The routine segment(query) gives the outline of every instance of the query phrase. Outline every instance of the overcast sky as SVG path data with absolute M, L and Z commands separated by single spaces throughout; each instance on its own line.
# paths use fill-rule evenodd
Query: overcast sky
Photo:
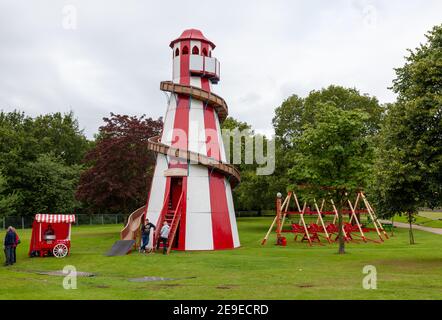
M 394 76 L 393 68 L 401 66 L 407 48 L 413 48 L 425 40 L 424 34 L 435 25 L 442 23 L 442 0 L 412 1 L 376 1 L 372 0 L 310 1 L 127 1 L 56 0 L 42 1 L 0 0 L 0 109 L 7 111 L 19 109 L 33 116 L 42 113 L 73 110 L 88 137 L 92 137 L 102 123 L 102 118 L 111 112 L 134 115 L 146 114 L 155 118 L 165 115 L 166 97 L 159 89 L 160 80 L 170 80 L 172 71 L 170 41 L 179 36 L 185 28 L 198 28 L 217 45 L 214 55 L 221 61 L 221 81 L 213 89 L 227 100 L 231 116 L 249 123 L 259 132 L 270 133 L 274 108 L 291 94 L 307 95 L 309 91 L 333 84 L 355 87 L 364 93 L 376 96 L 382 103 L 394 101 L 395 95 L 388 89 Z M 76 11 L 76 22 L 72 19 L 73 7 Z

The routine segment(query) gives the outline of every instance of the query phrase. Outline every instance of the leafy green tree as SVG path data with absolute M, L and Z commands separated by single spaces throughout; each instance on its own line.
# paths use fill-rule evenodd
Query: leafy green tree
M 345 88 L 340 86 L 330 85 L 329 87 L 318 90 L 311 91 L 306 98 L 301 98 L 296 95 L 293 95 L 284 101 L 280 106 L 275 109 L 275 115 L 272 121 L 277 138 L 283 147 L 289 149 L 293 147 L 293 140 L 303 134 L 305 125 L 314 123 L 317 114 L 316 110 L 318 105 L 323 103 L 332 104 L 343 110 L 352 110 L 363 111 L 370 116 L 364 124 L 370 134 L 376 134 L 379 130 L 383 113 L 383 109 L 380 107 L 377 98 L 366 95 L 362 95 L 358 90 L 351 88 Z
M 320 198 L 324 196 L 324 192 L 336 203 L 339 213 L 339 254 L 345 253 L 345 244 L 342 232 L 342 209 L 345 205 L 349 195 L 354 193 L 358 189 L 366 186 L 372 165 L 373 150 L 371 141 L 374 131 L 369 124 L 372 120 L 370 112 L 365 111 L 369 108 L 359 101 L 365 101 L 369 104 L 376 100 L 367 96 L 355 95 L 357 91 L 350 89 L 339 88 L 338 93 L 348 90 L 349 94 L 342 94 L 342 101 L 332 95 L 328 96 L 329 91 L 333 91 L 337 88 L 332 86 L 321 91 L 323 95 L 313 92 L 305 100 L 312 105 L 307 108 L 312 112 L 304 115 L 308 120 L 300 120 L 303 124 L 299 134 L 293 138 L 293 148 L 290 153 L 294 163 L 288 172 L 292 182 L 291 189 L 296 189 L 297 185 L 303 184 L 307 186 L 305 198 Z M 348 96 L 354 97 L 355 104 L 350 103 Z M 379 104 L 376 108 L 380 110 Z M 323 190 L 324 186 L 328 191 Z
M 28 215 L 38 213 L 69 213 L 73 212 L 80 207 L 80 203 L 75 200 L 75 191 L 82 169 L 81 165 L 66 165 L 56 157 L 50 154 L 42 154 L 37 157 L 36 162 L 28 162 L 26 166 L 20 169 L 21 176 L 26 178 L 20 191 L 22 200 L 22 215 Z
M 442 204 L 442 25 L 434 27 L 426 36 L 427 42 L 414 50 L 410 50 L 403 67 L 396 69 L 396 78 L 393 82 L 393 91 L 399 95 L 397 103 L 389 105 L 387 114 L 380 137 L 380 144 L 377 152 L 375 189 L 378 200 L 378 208 L 386 217 L 398 214 L 406 214 L 410 225 L 410 244 L 414 243 L 412 224 L 420 206 L 434 207 Z
M 8 201 L 9 212 L 24 215 L 51 209 L 63 208 L 56 199 L 52 205 L 48 198 L 53 196 L 51 189 L 42 187 L 39 191 L 35 189 L 43 179 L 36 181 L 34 169 L 50 175 L 50 171 L 43 171 L 41 167 L 35 168 L 34 166 L 42 163 L 47 163 L 50 169 L 58 170 L 61 179 L 72 180 L 70 174 L 66 175 L 62 173 L 70 170 L 79 174 L 80 167 L 77 166 L 91 144 L 79 128 L 78 122 L 72 113 L 64 114 L 57 113 L 39 116 L 32 118 L 19 111 L 7 112 L 0 111 L 0 167 L 7 182 L 2 194 L 7 195 L 14 195 L 14 202 Z M 71 197 L 64 195 L 56 195 L 70 200 L 75 192 L 75 188 L 71 188 Z M 73 208 L 72 202 L 66 202 L 66 208 Z M 61 188 L 60 192 L 65 193 L 65 189 Z
M 6 178 L 0 173 L 0 216 L 8 216 L 16 214 L 15 209 L 15 205 L 19 199 L 19 195 L 15 192 L 10 194 L 6 193 L 8 189 L 7 182 Z
M 122 115 L 111 114 L 111 118 L 104 118 L 105 124 L 101 127 L 96 144 L 85 156 L 84 160 L 90 167 L 82 173 L 76 194 L 77 198 L 88 206 L 91 212 L 97 212 L 101 210 L 107 212 L 122 212 L 127 213 L 139 207 L 145 202 L 153 174 L 156 158 L 154 153 L 148 150 L 147 146 L 149 138 L 160 134 L 163 124 L 162 119 L 155 120 L 151 118 Z

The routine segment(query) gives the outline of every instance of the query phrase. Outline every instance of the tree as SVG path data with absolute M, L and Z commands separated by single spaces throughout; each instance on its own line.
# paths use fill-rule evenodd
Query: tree
M 11 193 L 6 193 L 8 189 L 7 183 L 7 179 L 2 175 L 0 170 L 0 216 L 8 216 L 13 215 L 16 213 L 15 208 L 15 204 L 17 203 L 19 196 L 17 192 Z
M 375 189 L 378 199 L 377 203 L 378 209 L 386 217 L 398 214 L 406 214 L 410 225 L 410 244 L 414 243 L 412 224 L 420 206 L 434 207 L 442 204 L 442 25 L 434 27 L 426 36 L 427 42 L 414 50 L 410 50 L 403 67 L 396 69 L 396 78 L 393 82 L 393 91 L 398 94 L 397 103 L 389 105 L 386 118 L 381 131 L 379 148 L 377 152 Z
M 241 137 L 240 149 L 236 151 L 241 153 L 242 162 L 234 165 L 241 171 L 241 182 L 233 191 L 233 195 L 236 209 L 242 211 L 257 211 L 260 216 L 263 210 L 273 208 L 275 194 L 279 191 L 281 186 L 275 178 L 275 175 L 266 176 L 257 174 L 257 169 L 259 166 L 256 162 L 256 158 L 253 154 L 255 146 L 255 139 L 262 138 L 264 151 L 267 156 L 266 144 L 267 138 L 254 133 L 250 125 L 245 122 L 241 122 L 229 116 L 222 124 L 223 133 L 227 133 L 223 130 L 229 130 L 232 132 L 239 130 L 237 140 L 240 135 Z M 235 138 L 229 134 L 224 139 L 226 149 L 230 148 L 231 151 L 234 149 L 234 142 Z M 245 163 L 246 154 L 254 163 Z M 232 164 L 233 156 L 232 151 L 229 160 Z
M 311 91 L 307 97 L 303 98 L 296 95 L 291 96 L 275 109 L 275 115 L 272 121 L 274 127 L 276 139 L 276 168 L 274 176 L 282 183 L 287 180 L 286 178 L 290 169 L 296 165 L 295 160 L 296 155 L 300 152 L 297 148 L 295 141 L 300 138 L 308 127 L 315 124 L 318 113 L 318 106 L 325 104 L 335 106 L 341 110 L 350 111 L 363 112 L 368 115 L 368 119 L 362 124 L 367 135 L 370 145 L 375 145 L 374 139 L 378 133 L 383 114 L 383 109 L 376 98 L 366 94 L 362 94 L 354 88 L 346 88 L 334 85 L 331 85 L 326 88 Z
M 372 155 L 373 151 L 371 140 L 374 133 L 372 123 L 379 120 L 373 120 L 372 115 L 365 110 L 370 110 L 374 113 L 381 113 L 379 105 L 375 107 L 370 105 L 378 100 L 360 94 L 355 90 L 332 86 L 319 92 L 313 91 L 305 100 L 311 113 L 302 115 L 307 119 L 300 119 L 300 123 L 304 123 L 298 134 L 293 138 L 293 147 L 289 155 L 293 160 L 293 165 L 288 172 L 292 182 L 291 188 L 295 189 L 297 184 L 305 184 L 307 188 L 305 198 L 311 197 L 318 198 L 324 196 L 324 191 L 336 203 L 339 214 L 339 254 L 345 253 L 345 244 L 342 232 L 342 210 L 350 194 L 367 185 L 369 175 L 372 164 Z M 333 95 L 327 95 L 334 91 L 340 92 L 342 100 Z M 365 106 L 361 101 L 365 101 L 369 106 Z
M 360 110 L 366 112 L 369 116 L 367 120 L 363 125 L 367 127 L 368 133 L 373 135 L 379 132 L 383 111 L 375 97 L 360 94 L 359 91 L 353 88 L 345 88 L 340 86 L 330 85 L 329 87 L 318 90 L 312 90 L 306 98 L 301 98 L 295 94 L 291 96 L 275 109 L 275 115 L 272 121 L 277 139 L 285 149 L 289 149 L 293 147 L 293 140 L 303 134 L 305 125 L 314 123 L 317 112 L 315 112 L 318 105 L 324 103 L 336 105 L 343 110 Z
M 60 196 L 67 201 L 66 206 L 60 205 L 55 198 L 51 203 L 49 198 L 53 196 L 57 198 L 60 194 L 54 195 L 49 187 L 42 187 L 43 180 L 54 182 L 54 188 L 60 187 L 52 180 L 54 173 L 47 170 L 54 170 L 59 175 L 60 179 L 75 180 L 73 176 L 77 174 L 77 181 L 80 172 L 79 161 L 89 147 L 90 143 L 79 128 L 78 122 L 72 113 L 62 114 L 58 113 L 43 115 L 32 118 L 19 111 L 7 112 L 0 111 L 0 167 L 6 182 L 2 194 L 13 196 L 14 201 L 8 201 L 8 212 L 22 215 L 51 210 L 60 210 L 64 207 L 70 211 L 77 207 L 78 203 L 73 204 L 69 199 L 73 199 L 75 187 L 70 188 L 70 196 L 65 195 Z M 36 179 L 36 175 L 41 173 L 42 179 Z M 59 182 L 65 186 L 70 181 Z M 60 192 L 68 192 L 62 186 Z M 49 165 L 45 170 L 44 165 Z
M 150 118 L 111 114 L 111 118 L 104 118 L 105 125 L 100 127 L 95 147 L 86 154 L 84 161 L 89 167 L 81 176 L 76 195 L 78 200 L 85 202 L 93 210 L 112 212 L 120 211 L 127 212 L 139 207 L 146 199 L 155 163 L 155 154 L 147 149 L 147 144 L 149 138 L 160 134 L 163 124 L 162 119 L 154 120 Z
M 49 213 L 71 213 L 81 206 L 75 199 L 75 192 L 82 168 L 80 165 L 67 165 L 51 154 L 42 154 L 37 157 L 36 162 L 28 162 L 26 166 L 20 169 L 21 176 L 25 178 L 20 194 L 22 199 L 22 214 Z

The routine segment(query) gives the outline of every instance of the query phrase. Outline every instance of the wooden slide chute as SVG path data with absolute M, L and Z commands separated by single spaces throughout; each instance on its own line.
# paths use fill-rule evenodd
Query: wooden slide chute
M 160 89 L 163 91 L 171 92 L 171 93 L 187 95 L 193 98 L 201 101 L 205 103 L 214 107 L 218 115 L 221 124 L 227 117 L 228 113 L 228 108 L 227 104 L 223 98 L 213 93 L 204 90 L 200 88 L 188 85 L 176 84 L 171 81 L 162 81 L 160 84 Z
M 298 197 L 295 192 L 290 191 L 285 199 L 278 198 L 276 204 L 276 215 L 270 227 L 261 243 L 263 246 L 267 241 L 276 223 L 277 244 L 283 243 L 283 233 L 291 233 L 295 234 L 294 241 L 301 235 L 301 242 L 307 241 L 310 246 L 314 243 L 321 243 L 321 238 L 325 238 L 330 243 L 338 240 L 339 234 L 339 227 L 337 223 L 339 215 L 336 206 L 332 199 L 322 199 L 319 206 L 315 198 L 310 204 L 305 200 L 301 209 Z M 343 208 L 342 213 L 349 213 L 349 221 L 342 224 L 342 233 L 346 242 L 363 240 L 364 242 L 371 241 L 379 243 L 389 238 L 363 192 L 358 191 L 354 204 L 348 199 L 348 210 Z M 374 228 L 367 228 L 363 226 L 359 218 L 360 214 L 366 214 L 373 224 Z M 287 216 L 299 216 L 299 223 L 292 222 L 290 230 L 284 229 Z M 375 231 L 379 237 L 380 241 L 370 239 L 366 237 L 366 232 Z M 316 216 L 316 222 L 306 223 L 306 216 Z M 289 211 L 290 201 L 293 198 L 296 211 Z M 326 223 L 323 218 L 327 216 L 333 216 L 332 222 Z M 359 208 L 362 201 L 366 208 Z M 326 210 L 325 205 L 332 209 Z M 315 210 L 310 210 L 311 206 Z M 335 236 L 334 240 L 331 236 Z
M 204 155 L 198 153 L 169 146 L 160 142 L 159 141 L 160 137 L 156 136 L 148 139 L 148 149 L 158 153 L 185 160 L 195 164 L 200 164 L 217 171 L 228 177 L 233 188 L 240 182 L 240 173 L 234 166 Z
M 124 227 L 120 233 L 120 236 L 121 240 L 136 240 L 139 229 L 143 215 L 145 212 L 146 206 L 143 206 L 132 213 L 128 218 L 128 220 L 125 227 Z

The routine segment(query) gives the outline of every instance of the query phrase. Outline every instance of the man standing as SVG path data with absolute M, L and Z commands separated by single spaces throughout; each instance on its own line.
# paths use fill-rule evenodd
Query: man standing
M 13 248 L 13 264 L 17 263 L 16 262 L 16 249 L 19 243 L 20 245 L 21 241 L 17 232 L 15 228 L 13 227 L 12 226 L 12 230 L 15 234 L 15 242 Z
M 5 237 L 4 244 L 5 253 L 6 257 L 6 261 L 5 266 L 8 266 L 13 264 L 13 249 L 15 245 L 16 241 L 16 235 L 13 230 L 14 229 L 10 226 L 9 226 Z
M 168 221 L 164 221 L 163 226 L 160 231 L 160 238 L 157 243 L 157 250 L 159 249 L 160 243 L 163 243 L 163 254 L 166 254 L 167 250 L 167 242 L 169 234 L 170 228 L 167 222 Z
M 148 245 L 150 236 L 150 232 L 152 228 L 155 230 L 156 230 L 156 226 L 148 221 L 150 220 L 146 218 L 144 223 L 141 228 L 142 244 L 140 248 L 140 252 L 146 252 L 146 246 Z

